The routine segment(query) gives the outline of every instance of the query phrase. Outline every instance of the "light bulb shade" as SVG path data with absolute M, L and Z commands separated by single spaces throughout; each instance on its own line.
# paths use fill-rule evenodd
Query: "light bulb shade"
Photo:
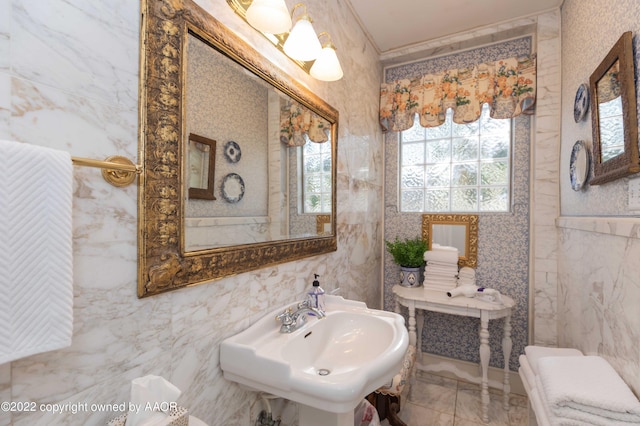
M 326 45 L 322 50 L 320 54 L 310 69 L 310 75 L 318 80 L 327 81 L 335 81 L 341 79 L 343 76 L 343 72 L 337 56 L 336 51 L 331 45 Z
M 310 61 L 316 59 L 319 55 L 322 49 L 321 45 L 311 23 L 308 19 L 301 18 L 294 26 L 284 44 L 283 49 L 286 54 L 293 59 L 301 61 Z
M 284 33 L 290 30 L 292 23 L 290 15 L 284 0 L 254 0 L 246 11 L 246 18 L 250 25 L 259 30 L 265 33 L 274 34 L 279 34 Z

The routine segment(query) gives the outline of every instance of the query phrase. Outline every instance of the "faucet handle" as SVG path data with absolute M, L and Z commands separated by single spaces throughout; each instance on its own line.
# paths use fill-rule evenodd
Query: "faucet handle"
M 291 307 L 289 307 L 284 311 L 276 316 L 274 320 L 279 321 L 283 323 L 283 325 L 289 325 L 293 323 L 293 319 L 292 316 L 293 311 Z

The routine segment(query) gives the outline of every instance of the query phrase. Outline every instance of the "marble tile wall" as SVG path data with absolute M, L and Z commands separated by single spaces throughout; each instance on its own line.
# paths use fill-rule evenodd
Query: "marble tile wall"
M 576 347 L 586 353 L 601 355 L 608 360 L 636 394 L 640 396 L 640 350 L 638 346 L 640 325 L 637 313 L 640 302 L 639 236 L 640 222 L 637 211 L 627 209 L 628 178 L 597 186 L 588 186 L 584 191 L 576 192 L 571 189 L 569 181 L 569 160 L 572 147 L 576 140 L 592 141 L 590 115 L 582 122 L 574 123 L 572 105 L 578 85 L 588 82 L 591 74 L 624 31 L 633 31 L 635 47 L 640 29 L 640 8 L 634 0 L 617 0 L 605 3 L 565 0 L 562 10 L 562 132 L 560 175 L 561 216 L 557 222 L 559 232 L 558 269 L 558 345 Z M 636 47 L 636 72 L 639 59 Z
M 317 31 L 328 31 L 337 47 L 345 76 L 340 82 L 324 83 L 314 81 L 235 15 L 224 0 L 198 0 L 202 6 L 291 75 L 338 109 L 340 115 L 338 173 L 338 251 L 145 299 L 136 298 L 137 258 L 137 187 L 117 189 L 102 180 L 98 169 L 74 168 L 74 334 L 71 348 L 40 354 L 0 366 L 0 400 L 66 404 L 104 404 L 128 401 L 131 379 L 149 374 L 163 375 L 183 391 L 178 402 L 210 425 L 244 425 L 253 423 L 251 412 L 261 408 L 256 395 L 224 380 L 218 364 L 219 341 L 243 329 L 274 308 L 301 298 L 316 271 L 326 291 L 340 287 L 342 296 L 361 300 L 373 307 L 380 307 L 382 236 L 382 139 L 376 117 L 381 73 L 378 58 L 342 0 L 306 1 Z M 140 7 L 136 0 L 49 0 L 0 0 L 0 138 L 65 150 L 76 156 L 100 159 L 117 154 L 137 159 L 138 105 L 138 70 Z M 63 412 L 0 413 L 0 425 L 102 425 L 117 413 L 103 410 L 76 410 Z

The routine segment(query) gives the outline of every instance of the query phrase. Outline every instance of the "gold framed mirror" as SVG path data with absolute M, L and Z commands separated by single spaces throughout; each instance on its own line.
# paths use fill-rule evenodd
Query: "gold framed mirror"
M 632 37 L 632 32 L 625 32 L 616 43 L 590 77 L 591 103 L 593 143 L 593 176 L 589 184 L 597 185 L 612 181 L 640 171 L 640 161 L 638 147 L 637 114 L 636 109 L 636 95 L 634 79 L 634 67 Z
M 459 254 L 459 267 L 465 266 L 474 268 L 477 266 L 478 220 L 478 215 L 454 214 L 422 214 L 422 239 L 427 242 L 429 249 L 431 249 L 434 243 L 446 246 L 457 247 Z
M 146 174 L 139 179 L 138 265 L 138 297 L 144 297 L 211 281 L 219 278 L 336 250 L 336 183 L 338 111 L 283 72 L 191 0 L 141 0 L 142 17 L 139 156 Z M 188 198 L 187 147 L 190 132 L 216 141 L 214 200 Z M 303 181 L 301 176 L 292 174 L 303 149 L 299 144 L 314 148 L 310 155 L 319 155 L 324 185 L 321 208 L 304 210 Z M 234 72 L 228 79 L 216 86 L 227 87 L 247 81 L 242 93 L 212 93 L 206 102 L 198 104 L 188 97 L 194 81 L 207 78 L 206 86 L 215 86 L 226 74 Z M 195 61 L 189 62 L 204 49 L 214 65 L 224 72 L 190 74 Z M 244 102 L 241 108 L 258 104 L 251 94 L 267 99 L 268 104 L 259 105 L 266 118 L 246 109 L 232 117 L 219 115 L 235 106 L 228 104 Z M 305 133 L 292 133 L 284 130 L 283 116 L 291 128 L 294 112 L 317 126 Z M 266 140 L 241 131 L 266 127 Z M 262 205 L 263 211 L 249 217 L 240 210 Z M 200 107 L 214 104 L 211 99 L 221 102 L 213 112 Z M 250 161 L 252 156 L 266 160 L 258 167 Z M 206 117 L 203 123 L 191 119 L 198 113 Z M 322 233 L 318 232 L 318 216 L 322 216 Z M 263 175 L 253 176 L 258 169 L 265 171 Z M 224 214 L 215 213 L 215 208 L 228 212 Z M 209 241 L 194 240 L 205 235 Z M 193 214 L 199 208 L 207 214 Z M 229 122 L 241 124 L 230 128 Z

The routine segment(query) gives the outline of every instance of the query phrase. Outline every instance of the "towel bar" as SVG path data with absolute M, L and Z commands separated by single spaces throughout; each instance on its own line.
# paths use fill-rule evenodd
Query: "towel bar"
M 137 174 L 141 174 L 143 170 L 142 165 L 137 165 L 127 158 L 120 156 L 110 156 L 103 161 L 78 157 L 72 157 L 72 161 L 73 165 L 101 168 L 103 178 L 112 185 L 118 187 L 123 187 L 129 185 L 134 181 Z

